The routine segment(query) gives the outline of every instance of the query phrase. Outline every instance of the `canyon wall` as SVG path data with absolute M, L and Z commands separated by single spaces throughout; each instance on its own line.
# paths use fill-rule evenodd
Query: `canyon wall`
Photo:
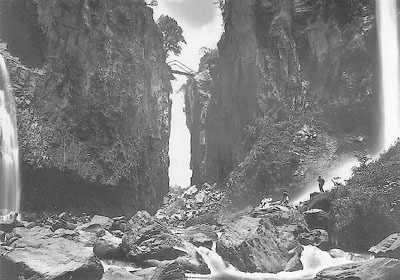
M 129 215 L 141 208 L 153 213 L 161 204 L 162 197 L 168 190 L 168 143 L 170 127 L 170 70 L 166 63 L 162 38 L 153 19 L 152 11 L 143 0 L 108 1 L 104 0 L 64 0 L 56 1 L 13 0 L 0 2 L 0 38 L 8 47 L 1 52 L 6 58 L 16 97 L 20 146 L 23 164 L 23 211 L 80 211 Z
M 298 192 L 309 181 L 315 181 L 317 177 L 332 167 L 341 155 L 374 146 L 374 138 L 378 112 L 375 75 L 376 69 L 376 33 L 373 1 L 331 1 L 251 0 L 247 1 L 227 0 L 221 2 L 225 31 L 218 45 L 219 57 L 211 62 L 190 82 L 186 93 L 188 122 L 192 135 L 192 151 L 193 184 L 217 182 L 226 187 L 239 202 L 256 203 L 262 194 L 280 195 L 282 189 L 289 189 L 291 194 Z M 210 85 L 205 95 L 201 85 L 204 81 Z M 206 102 L 198 102 L 203 96 L 208 96 Z

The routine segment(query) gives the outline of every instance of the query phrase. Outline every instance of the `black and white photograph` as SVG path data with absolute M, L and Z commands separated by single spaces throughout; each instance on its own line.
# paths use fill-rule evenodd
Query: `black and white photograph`
M 400 0 L 0 0 L 0 280 L 400 280 Z

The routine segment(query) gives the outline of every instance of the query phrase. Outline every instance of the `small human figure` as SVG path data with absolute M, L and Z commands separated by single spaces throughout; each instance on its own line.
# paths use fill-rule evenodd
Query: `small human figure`
M 324 192 L 323 187 L 325 183 L 325 181 L 320 175 L 317 180 L 318 182 L 320 192 Z
M 265 209 L 263 208 L 267 208 L 270 204 L 272 200 L 272 199 L 269 194 L 268 198 L 266 195 L 264 195 L 262 201 L 260 203 L 260 208 Z
M 282 195 L 281 204 L 284 205 L 288 205 L 289 203 L 289 198 L 288 193 L 285 189 L 285 191 L 283 191 Z

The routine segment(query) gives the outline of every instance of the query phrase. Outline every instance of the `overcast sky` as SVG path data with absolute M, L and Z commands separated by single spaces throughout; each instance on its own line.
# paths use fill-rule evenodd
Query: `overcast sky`
M 187 43 L 182 45 L 182 52 L 180 56 L 176 57 L 171 54 L 166 60 L 169 61 L 176 59 L 197 72 L 199 60 L 201 56 L 200 51 L 201 47 L 215 48 L 218 41 L 222 33 L 222 19 L 218 4 L 214 4 L 215 0 L 158 0 L 158 6 L 154 7 L 154 19 L 156 20 L 163 14 L 174 18 L 183 29 L 183 34 Z M 178 185 L 184 187 L 190 186 L 191 169 L 189 168 L 190 164 L 190 134 L 186 127 L 185 116 L 183 111 L 184 105 L 183 93 L 177 91 L 186 80 L 184 77 L 178 77 L 172 84 L 175 93 L 171 96 L 172 102 L 173 100 L 170 145 L 170 166 L 169 170 L 170 186 Z

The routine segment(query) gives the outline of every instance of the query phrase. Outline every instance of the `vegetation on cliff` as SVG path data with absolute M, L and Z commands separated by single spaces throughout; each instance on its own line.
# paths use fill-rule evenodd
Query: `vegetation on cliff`
M 400 229 L 400 163 L 400 144 L 399 142 L 376 160 L 372 161 L 367 164 L 362 164 L 353 170 L 353 175 L 348 181 L 346 186 L 333 189 L 329 195 L 331 202 L 331 215 L 337 229 L 342 245 L 352 249 L 365 250 L 379 242 L 393 232 L 398 232 Z

